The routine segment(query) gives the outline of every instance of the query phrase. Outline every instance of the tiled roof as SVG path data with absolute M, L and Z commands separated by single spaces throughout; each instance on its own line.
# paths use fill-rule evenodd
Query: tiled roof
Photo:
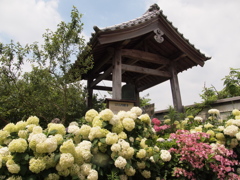
M 205 54 L 201 53 L 199 49 L 197 49 L 194 45 L 189 42 L 189 40 L 184 37 L 182 33 L 179 32 L 177 28 L 173 26 L 172 22 L 170 22 L 167 18 L 167 16 L 165 16 L 160 8 L 157 4 L 153 4 L 142 16 L 129 21 L 118 24 L 111 26 L 103 28 L 100 28 L 96 26 L 93 27 L 96 33 L 92 33 L 92 38 L 91 36 L 90 42 L 94 41 L 96 34 L 102 32 L 109 32 L 117 30 L 125 29 L 133 27 L 139 25 L 156 17 L 160 16 L 164 18 L 168 23 L 183 39 L 191 46 L 202 55 L 205 56 Z M 210 57 L 205 57 L 208 59 L 210 59 Z
M 104 31 L 113 31 L 119 29 L 123 29 L 138 25 L 147 21 L 153 18 L 158 16 L 162 12 L 157 4 L 155 4 L 151 6 L 142 16 L 132 20 L 119 24 L 103 28 L 104 29 L 98 29 L 103 32 Z

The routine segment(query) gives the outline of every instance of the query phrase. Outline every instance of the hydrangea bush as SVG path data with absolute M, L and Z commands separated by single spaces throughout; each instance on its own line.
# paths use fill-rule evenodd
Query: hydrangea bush
M 76 122 L 70 123 L 68 127 L 64 127 L 62 124 L 50 123 L 45 130 L 39 124 L 39 119 L 34 116 L 29 117 L 26 121 L 20 121 L 15 124 L 11 123 L 7 124 L 0 132 L 0 179 L 16 180 L 29 179 L 42 179 L 47 180 L 70 179 L 90 180 L 103 179 L 118 179 L 122 180 L 133 179 L 154 179 L 158 180 L 169 179 L 240 179 L 238 175 L 239 153 L 238 143 L 240 140 L 240 111 L 233 110 L 234 119 L 226 120 L 219 119 L 219 110 L 209 110 L 209 119 L 205 120 L 199 117 L 189 117 L 181 121 L 175 121 L 172 125 L 170 119 L 162 121 L 155 118 L 151 120 L 148 114 L 142 114 L 142 110 L 138 107 L 134 107 L 129 111 L 121 111 L 115 115 L 109 108 L 97 113 L 93 108 L 87 112 L 84 119 L 84 123 L 80 125 Z

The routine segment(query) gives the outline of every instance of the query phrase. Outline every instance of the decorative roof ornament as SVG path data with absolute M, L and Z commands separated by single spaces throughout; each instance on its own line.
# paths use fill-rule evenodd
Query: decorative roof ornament
M 162 43 L 164 40 L 164 38 L 162 37 L 164 34 L 165 33 L 158 28 L 154 30 L 155 35 L 154 38 L 158 43 Z

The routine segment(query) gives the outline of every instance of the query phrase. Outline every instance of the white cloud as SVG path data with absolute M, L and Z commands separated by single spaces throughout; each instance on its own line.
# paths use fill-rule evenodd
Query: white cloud
M 60 14 L 57 11 L 59 0 L 51 0 L 47 1 L 41 0 L 0 0 L 0 35 L 3 41 L 3 38 L 9 42 L 9 39 L 13 39 L 15 42 L 17 41 L 23 44 L 27 43 L 31 43 L 35 41 L 42 42 L 42 35 L 46 29 L 56 30 L 56 26 L 61 20 Z
M 240 13 L 239 9 L 240 5 L 240 1 L 234 0 L 225 1 L 223 0 L 190 0 L 150 0 L 146 1 L 146 8 L 147 8 L 154 3 L 157 3 L 167 17 L 179 31 L 181 33 L 198 49 L 205 54 L 213 58 L 205 63 L 204 67 L 195 67 L 179 74 L 179 80 L 183 104 L 186 105 L 201 101 L 200 95 L 205 82 L 207 87 L 214 86 L 220 91 L 223 87 L 223 83 L 221 79 L 228 75 L 230 67 L 238 68 L 239 66 L 240 53 L 239 49 L 240 45 L 240 38 L 239 34 L 240 30 L 240 25 L 239 21 L 240 17 Z M 161 94 L 163 91 L 167 91 L 168 97 L 171 96 L 171 89 L 164 85 L 159 85 L 150 89 L 151 98 L 157 106 L 157 110 L 165 108 L 169 104 L 169 98 L 162 97 L 157 93 Z

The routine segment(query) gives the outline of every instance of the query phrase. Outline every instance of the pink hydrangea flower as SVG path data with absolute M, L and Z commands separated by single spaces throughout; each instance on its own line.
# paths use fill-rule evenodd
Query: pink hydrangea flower
M 153 124 L 158 126 L 162 123 L 161 122 L 159 119 L 155 118 L 153 118 L 152 121 Z

